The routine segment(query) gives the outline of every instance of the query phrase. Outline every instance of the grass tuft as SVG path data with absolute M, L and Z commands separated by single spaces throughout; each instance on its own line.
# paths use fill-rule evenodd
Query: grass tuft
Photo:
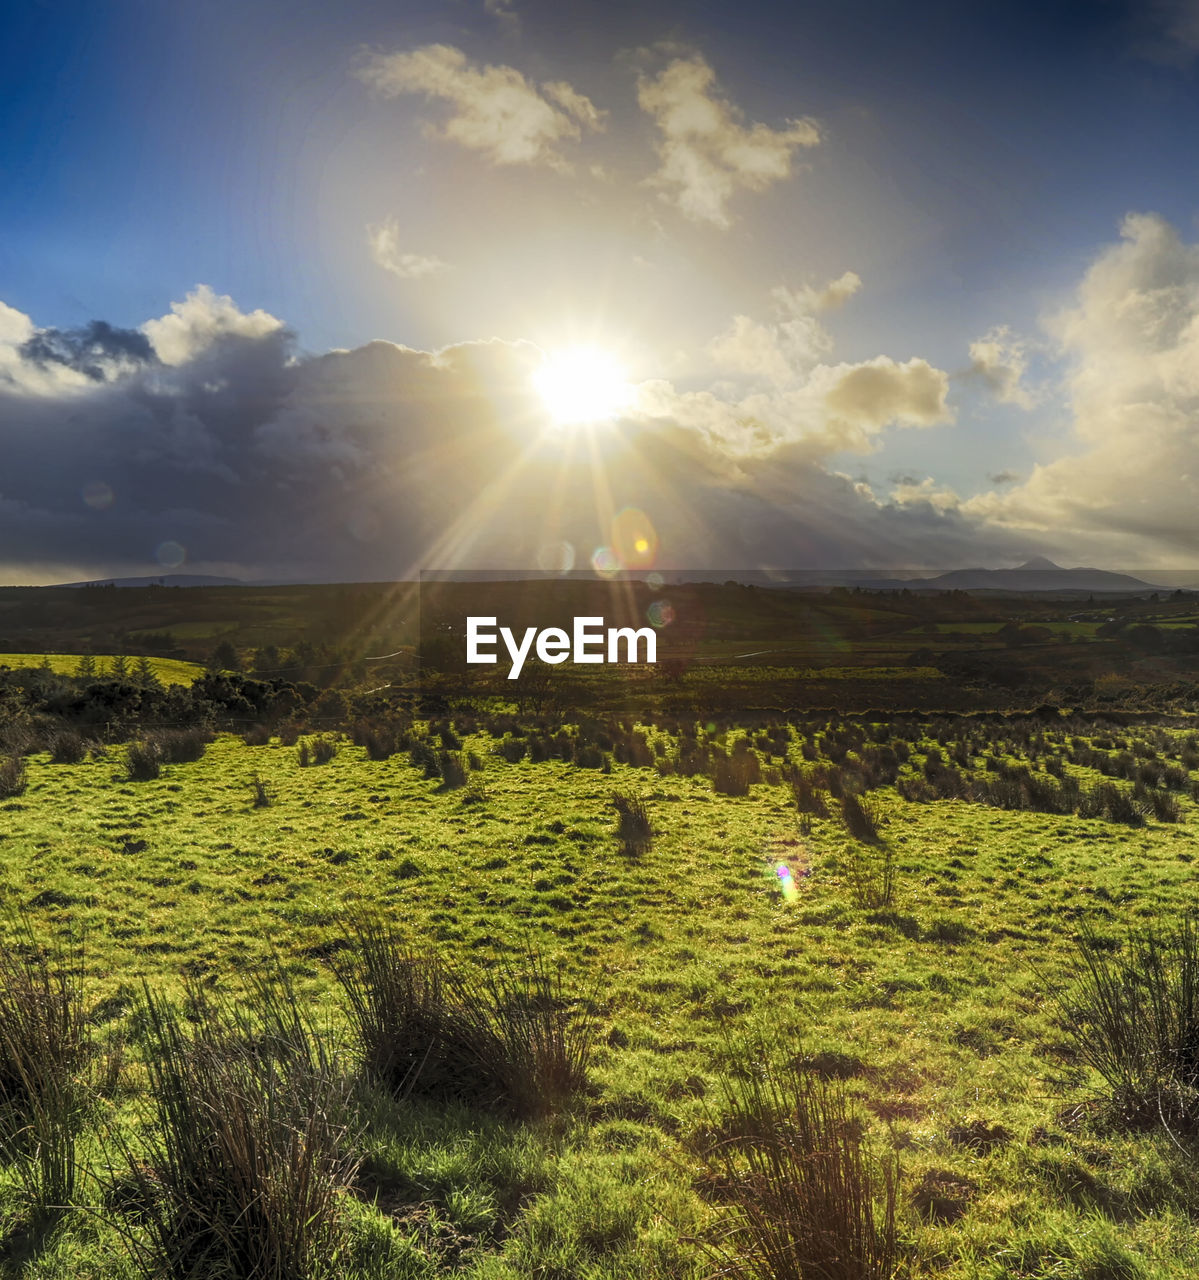
M 706 1153 L 710 1174 L 732 1212 L 732 1229 L 718 1247 L 722 1265 L 718 1274 L 743 1280 L 890 1280 L 897 1270 L 896 1199 L 900 1175 L 898 1157 L 876 1158 L 865 1145 L 862 1125 L 840 1083 L 819 1078 L 794 1064 L 774 1069 L 742 1068 L 725 1080 L 726 1137 Z
M 146 991 L 141 1015 L 155 1123 L 143 1149 L 118 1138 L 122 1169 L 109 1168 L 108 1214 L 125 1242 L 135 1270 L 144 1277 L 238 1276 L 260 1280 L 308 1280 L 337 1274 L 343 1247 L 342 1201 L 357 1167 L 347 1150 L 346 1087 L 334 1060 L 312 1042 L 292 997 L 269 998 L 265 1025 L 250 1021 L 244 1011 L 221 1008 L 192 993 L 190 1027 L 170 1005 Z

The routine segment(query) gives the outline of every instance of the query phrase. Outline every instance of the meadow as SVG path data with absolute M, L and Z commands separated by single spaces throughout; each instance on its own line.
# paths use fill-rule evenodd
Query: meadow
M 0 878 L 10 942 L 0 974 L 0 1145 L 5 1157 L 0 1275 L 40 1277 L 186 1275 L 527 1278 L 744 1277 L 1184 1277 L 1199 1271 L 1193 1052 L 1131 1086 L 1099 1051 L 1120 1032 L 1148 1036 L 1128 991 L 1191 991 L 1189 1035 L 1199 1023 L 1199 967 L 1174 951 L 1194 902 L 1198 738 L 1180 718 L 1028 716 L 748 717 L 720 721 L 536 718 L 478 708 L 424 718 L 398 714 L 316 734 L 293 724 L 215 735 L 192 731 L 131 744 L 84 743 L 83 753 L 31 749 L 0 808 Z M 260 1143 L 246 1195 L 200 1134 Z M 1107 1023 L 1087 985 L 1139 960 L 1142 969 Z M 13 1027 L 48 1050 L 35 1071 L 17 1049 Z M 1165 974 L 1157 989 L 1138 939 L 1148 937 Z M 21 1008 L 52 1011 L 31 1032 Z

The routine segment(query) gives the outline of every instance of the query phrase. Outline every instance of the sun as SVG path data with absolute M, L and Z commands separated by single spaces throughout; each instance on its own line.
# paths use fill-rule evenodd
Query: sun
M 612 421 L 631 404 L 633 391 L 619 362 L 610 354 L 596 347 L 578 346 L 548 355 L 532 376 L 533 385 L 541 397 L 552 421 L 560 427 Z

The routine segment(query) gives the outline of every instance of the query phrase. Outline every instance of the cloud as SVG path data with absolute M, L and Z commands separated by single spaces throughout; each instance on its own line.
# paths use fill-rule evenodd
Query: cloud
M 790 291 L 780 286 L 774 292 L 781 303 L 800 315 L 839 309 L 861 289 L 862 281 L 856 272 L 848 269 L 839 277 L 827 283 L 819 290 L 806 285 L 795 291 Z
M 282 322 L 260 309 L 247 313 L 242 312 L 228 295 L 216 295 L 209 285 L 200 284 L 180 302 L 171 303 L 171 314 L 147 322 L 141 327 L 158 359 L 168 365 L 183 365 L 226 338 L 257 338 L 282 334 Z
M 22 345 L 20 351 L 24 359 L 43 369 L 53 366 L 74 370 L 91 381 L 106 381 L 154 360 L 155 354 L 147 337 L 141 332 L 116 328 L 103 321 L 96 320 L 82 328 L 67 331 L 51 328 L 35 331 Z
M 1027 345 L 1017 338 L 1008 326 L 998 326 L 970 344 L 969 353 L 971 361 L 969 373 L 982 381 L 1001 403 L 1010 403 L 1029 410 L 1036 401 L 1022 381 L 1027 368 Z
M 960 498 L 953 490 L 945 486 L 939 486 L 933 478 L 927 477 L 919 481 L 910 478 L 906 478 L 894 486 L 891 495 L 893 501 L 901 506 L 925 505 L 939 513 L 956 512 L 960 506 Z
M 1196 557 L 1195 514 L 1199 501 L 1199 246 L 1184 242 L 1174 227 L 1154 214 L 1133 214 L 1124 219 L 1120 241 L 1099 252 L 1077 289 L 1073 301 L 1050 326 L 1067 366 L 1066 383 L 1072 416 L 1072 436 L 1066 454 L 1036 467 L 1024 483 L 1006 493 L 985 493 L 965 504 L 969 511 L 1012 529 L 1051 533 L 1074 554 L 1094 560 L 1110 550 L 1128 564 L 1174 563 Z
M 891 423 L 912 427 L 929 427 L 951 422 L 954 416 L 947 404 L 949 382 L 947 374 L 919 357 L 900 363 L 887 356 L 879 356 L 868 361 L 851 365 L 843 364 L 821 372 L 820 380 L 829 383 L 823 401 L 833 416 L 853 423 L 865 431 L 876 431 Z
M 701 55 L 674 58 L 656 77 L 641 76 L 638 87 L 639 106 L 654 119 L 661 135 L 657 148 L 660 164 L 652 182 L 660 188 L 663 198 L 676 205 L 689 219 L 721 228 L 731 226 L 730 202 L 740 190 L 760 192 L 791 175 L 794 152 L 817 145 L 821 138 L 816 124 L 807 118 L 790 120 L 779 130 L 760 123 L 741 125 L 741 111 L 714 93 L 715 73 Z
M 832 350 L 833 339 L 812 313 L 840 306 L 860 288 L 861 280 L 853 271 L 848 271 L 819 290 L 806 285 L 795 291 L 781 286 L 772 290 L 775 318 L 772 322 L 762 323 L 740 314 L 734 316 L 729 328 L 707 346 L 707 356 L 719 369 L 738 376 L 767 381 L 782 386 L 793 383 L 809 372 L 813 365 Z
M 367 240 L 374 261 L 380 266 L 403 279 L 417 279 L 441 273 L 449 268 L 449 264 L 434 256 L 429 256 L 402 250 L 400 226 L 397 219 L 390 217 L 380 223 L 367 226 Z
M 71 385 L 30 381 L 49 376 L 23 349 L 38 328 L 15 311 L 0 311 L 7 375 L 0 383 L 0 581 L 47 581 L 157 572 L 156 549 L 169 541 L 185 548 L 188 570 L 252 577 L 383 580 L 429 568 L 532 567 L 546 546 L 569 541 L 584 565 L 595 548 L 611 542 L 614 514 L 627 505 L 647 512 L 659 535 L 663 567 L 724 568 L 948 564 L 1025 555 L 1030 539 L 1016 532 L 994 533 L 931 490 L 880 500 L 868 486 L 832 471 L 831 455 L 850 448 L 869 453 L 887 429 L 947 420 L 946 375 L 921 360 L 818 364 L 787 387 L 687 391 L 665 382 L 641 384 L 638 406 L 624 421 L 588 440 L 549 428 L 530 378 L 542 355 L 530 342 L 466 341 L 431 353 L 376 340 L 348 351 L 303 355 L 285 324 L 200 288 L 141 329 L 158 358 L 126 362 L 110 377 L 96 379 L 51 361 Z
M 512 33 L 518 31 L 520 26 L 520 17 L 515 8 L 513 0 L 484 0 L 484 11 Z
M 511 66 L 474 64 L 459 48 L 435 43 L 406 52 L 373 55 L 357 74 L 369 86 L 387 98 L 413 92 L 450 104 L 450 114 L 433 135 L 483 154 L 495 165 L 545 164 L 562 170 L 568 167 L 559 147 L 563 142 L 580 140 L 583 129 L 602 129 L 605 114 L 565 82 L 557 81 L 538 87 Z

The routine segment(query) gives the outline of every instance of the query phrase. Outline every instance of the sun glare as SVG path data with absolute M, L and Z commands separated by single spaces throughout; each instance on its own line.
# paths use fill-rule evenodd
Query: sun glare
M 568 426 L 611 421 L 627 408 L 632 399 L 632 389 L 620 364 L 608 353 L 592 347 L 577 347 L 548 355 L 531 379 L 550 417 L 557 425 Z

